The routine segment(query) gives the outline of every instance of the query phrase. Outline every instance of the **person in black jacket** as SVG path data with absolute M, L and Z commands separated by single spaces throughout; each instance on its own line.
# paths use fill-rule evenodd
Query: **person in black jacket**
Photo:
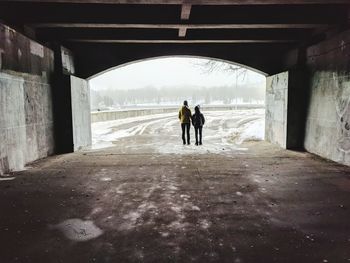
M 205 120 L 204 115 L 200 112 L 200 108 L 198 104 L 195 108 L 195 113 L 192 117 L 192 123 L 195 129 L 195 133 L 196 145 L 202 145 L 202 128 L 205 122 Z M 199 142 L 198 139 L 198 132 L 199 134 Z

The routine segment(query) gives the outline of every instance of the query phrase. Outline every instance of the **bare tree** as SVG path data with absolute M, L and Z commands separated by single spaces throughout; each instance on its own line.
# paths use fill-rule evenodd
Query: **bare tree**
M 226 72 L 227 74 L 231 74 L 233 73 L 239 77 L 242 76 L 244 79 L 248 70 L 246 68 L 236 65 L 229 63 L 211 59 L 212 60 L 199 60 L 195 62 L 194 61 L 194 65 L 200 68 L 204 74 L 209 74 L 215 72 Z
M 199 60 L 195 62 L 194 61 L 195 66 L 200 67 L 204 75 L 205 74 L 210 74 L 214 72 L 224 72 L 235 77 L 235 89 L 237 93 L 238 86 L 238 78 L 240 77 L 243 79 L 245 79 L 248 70 L 247 69 L 240 66 L 229 63 L 211 59 L 212 60 Z M 237 108 L 237 95 L 236 93 L 235 99 L 236 97 L 236 101 L 235 103 Z

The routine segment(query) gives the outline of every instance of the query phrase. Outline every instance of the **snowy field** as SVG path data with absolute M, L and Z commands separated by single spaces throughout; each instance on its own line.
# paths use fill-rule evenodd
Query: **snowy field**
M 191 126 L 191 145 L 187 146 L 182 145 L 181 132 L 179 121 L 177 117 L 177 113 L 172 113 L 151 115 L 104 122 L 92 123 L 92 149 L 98 149 L 112 147 L 122 153 L 142 153 L 149 152 L 177 154 L 203 154 L 208 153 L 225 154 L 234 151 L 245 151 L 246 149 L 241 144 L 246 141 L 255 141 L 264 139 L 265 122 L 265 109 L 253 109 L 249 110 L 217 111 L 203 111 L 206 121 L 203 130 L 203 146 L 195 146 L 194 128 Z

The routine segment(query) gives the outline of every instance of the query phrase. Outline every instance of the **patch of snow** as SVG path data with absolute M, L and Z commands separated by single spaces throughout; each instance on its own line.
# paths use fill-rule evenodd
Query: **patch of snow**
M 200 211 L 201 209 L 197 206 L 192 206 L 192 210 L 195 211 Z
M 103 210 L 101 207 L 97 207 L 95 208 L 91 211 L 91 212 L 89 216 L 90 217 L 97 214 L 101 213 Z
M 119 194 L 124 194 L 124 191 L 122 190 L 118 187 L 117 189 L 116 187 L 116 193 Z
M 178 187 L 177 187 L 173 185 L 169 185 L 168 188 L 169 190 L 173 190 L 174 191 L 178 190 Z
M 199 221 L 199 223 L 200 227 L 204 229 L 208 229 L 211 225 L 211 222 L 205 219 L 203 219 Z
M 62 232 L 65 237 L 71 240 L 75 241 L 79 241 L 81 242 L 90 240 L 96 238 L 104 233 L 103 232 L 103 231 L 94 224 L 93 221 L 84 221 L 80 219 L 76 218 L 72 218 L 74 219 L 69 219 L 62 222 L 56 225 L 52 226 L 49 227 L 52 229 L 57 229 Z
M 99 180 L 107 182 L 109 181 L 111 181 L 113 180 L 109 177 L 103 177 Z
M 257 141 L 264 140 L 265 123 L 265 119 L 259 119 L 244 126 L 244 128 L 242 129 L 240 134 L 237 140 L 236 139 L 236 143 L 240 144 L 245 141 Z
M 0 179 L 0 181 L 8 181 L 16 179 L 14 178 L 16 177 L 6 177 L 8 176 L 4 177 L 1 176 Z
M 169 232 L 160 232 L 161 236 L 164 237 L 168 237 L 169 236 Z
M 104 122 L 92 123 L 92 148 L 97 149 L 116 146 L 124 152 L 152 150 L 150 151 L 167 154 L 206 154 L 210 153 L 219 154 L 230 154 L 239 151 L 246 151 L 247 149 L 240 146 L 244 141 L 260 140 L 264 140 L 265 113 L 264 109 L 252 109 L 248 110 L 214 111 L 203 111 L 206 121 L 203 130 L 203 145 L 199 146 L 194 145 L 194 128 L 191 126 L 191 145 L 182 145 L 180 124 L 176 113 L 171 113 L 150 115 Z
M 173 205 L 172 207 L 171 205 L 171 210 L 172 210 L 177 213 L 180 213 L 182 210 L 182 208 L 178 206 Z
M 143 216 L 146 212 L 150 212 L 154 215 L 158 215 L 157 208 L 153 202 L 145 201 L 144 201 L 134 210 L 129 211 L 128 213 L 123 216 L 124 222 L 119 225 L 118 228 L 120 230 L 127 230 L 127 231 L 135 228 L 141 225 L 143 225 L 146 223 L 142 221 Z M 152 221 L 152 218 L 149 220 Z M 144 198 L 147 199 L 148 197 Z
M 168 227 L 175 230 L 185 230 L 190 224 L 187 222 L 185 222 L 173 221 Z

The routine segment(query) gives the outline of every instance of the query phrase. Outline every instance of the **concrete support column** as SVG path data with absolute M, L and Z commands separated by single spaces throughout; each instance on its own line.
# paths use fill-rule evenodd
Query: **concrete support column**
M 90 92 L 88 84 L 86 80 L 78 78 L 74 76 L 70 76 L 71 101 L 72 117 L 73 139 L 73 147 L 74 151 L 81 149 L 85 147 L 91 146 L 91 119 L 90 96 Z
M 288 72 L 284 72 L 268 77 L 266 83 L 266 106 L 265 129 L 265 139 L 270 142 L 278 145 L 283 148 L 287 148 L 287 119 L 288 97 L 288 79 L 289 75 Z
M 55 74 L 54 103 L 55 127 L 56 153 L 65 153 L 74 151 L 91 145 L 91 124 L 89 88 L 86 80 L 75 77 L 74 59 L 72 53 L 67 49 L 59 45 L 55 45 Z
M 306 117 L 306 108 L 308 95 L 307 90 L 303 88 L 307 82 L 307 73 L 303 70 L 291 70 L 268 77 L 266 87 L 266 114 L 265 139 L 270 142 L 278 145 L 286 149 L 303 149 Z

